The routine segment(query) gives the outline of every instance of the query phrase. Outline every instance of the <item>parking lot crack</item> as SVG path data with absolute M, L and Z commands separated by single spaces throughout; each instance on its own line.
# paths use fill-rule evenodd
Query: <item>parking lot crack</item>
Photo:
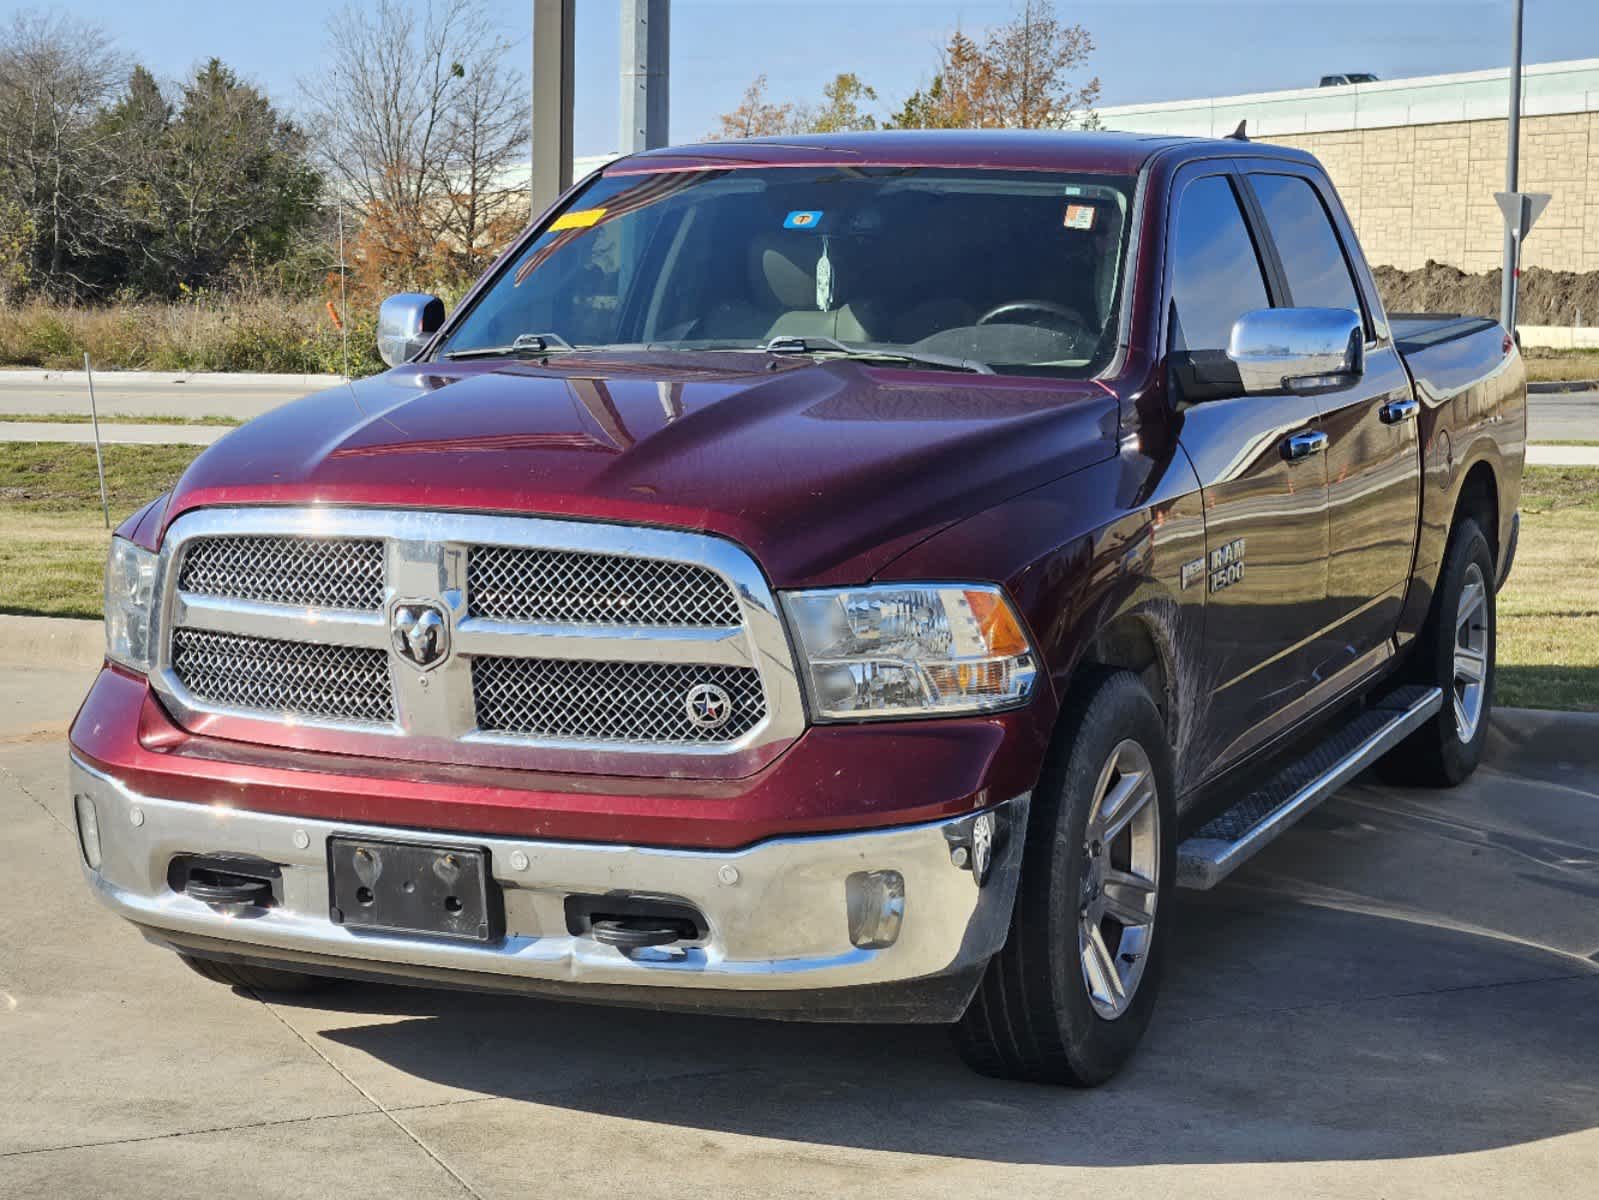
M 59 1145 L 32 1147 L 18 1150 L 0 1151 L 0 1159 L 19 1158 L 31 1155 L 78 1151 L 162 1141 L 196 1136 L 244 1132 L 323 1121 L 373 1116 L 369 1109 L 353 1112 L 316 1114 L 307 1116 L 266 1120 L 199 1128 L 176 1130 L 168 1132 Z
M 296 1038 L 340 1077 L 444 1172 L 457 1183 L 464 1192 L 476 1200 L 482 1200 L 481 1194 L 402 1122 L 397 1118 L 393 1112 L 330 1057 L 290 1023 L 254 989 L 248 989 L 251 996 L 255 999 Z
M 0 779 L 11 785 L 24 796 L 37 805 L 54 824 L 70 835 L 75 836 L 74 832 L 41 798 L 30 791 L 17 774 L 8 768 L 0 765 Z

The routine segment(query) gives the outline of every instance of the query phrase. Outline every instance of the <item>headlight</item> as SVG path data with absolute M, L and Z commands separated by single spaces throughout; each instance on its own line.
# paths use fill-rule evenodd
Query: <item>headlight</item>
M 107 657 L 117 663 L 143 673 L 149 673 L 153 663 L 155 640 L 154 592 L 158 557 L 129 541 L 113 537 L 108 558 L 105 579 L 105 621 Z
M 1017 705 L 1028 699 L 1036 673 L 1036 658 L 1008 601 L 999 589 L 985 585 L 902 585 L 786 593 L 782 600 L 799 643 L 814 717 L 819 720 L 886 718 L 978 712 Z

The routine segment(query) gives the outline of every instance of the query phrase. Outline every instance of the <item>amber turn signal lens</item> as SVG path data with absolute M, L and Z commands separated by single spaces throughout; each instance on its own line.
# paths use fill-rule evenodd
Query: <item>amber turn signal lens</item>
M 1012 656 L 1027 652 L 1028 644 L 1009 606 L 1005 604 L 997 593 L 989 591 L 967 590 L 964 595 L 978 624 L 990 654 Z

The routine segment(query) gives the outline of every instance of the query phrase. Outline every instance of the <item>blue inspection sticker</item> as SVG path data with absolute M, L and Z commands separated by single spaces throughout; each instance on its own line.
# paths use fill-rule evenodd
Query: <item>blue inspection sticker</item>
M 784 229 L 812 229 L 819 225 L 824 214 L 819 210 L 797 210 L 789 213 L 783 224 Z

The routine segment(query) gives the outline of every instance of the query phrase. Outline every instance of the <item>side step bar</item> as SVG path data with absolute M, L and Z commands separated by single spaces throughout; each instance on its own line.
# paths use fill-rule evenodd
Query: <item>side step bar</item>
M 1178 846 L 1177 886 L 1206 891 L 1218 884 L 1335 791 L 1348 782 L 1439 711 L 1444 697 L 1438 687 L 1408 686 L 1395 689 L 1365 709 L 1303 757 L 1287 765 L 1266 783 L 1203 826 Z

